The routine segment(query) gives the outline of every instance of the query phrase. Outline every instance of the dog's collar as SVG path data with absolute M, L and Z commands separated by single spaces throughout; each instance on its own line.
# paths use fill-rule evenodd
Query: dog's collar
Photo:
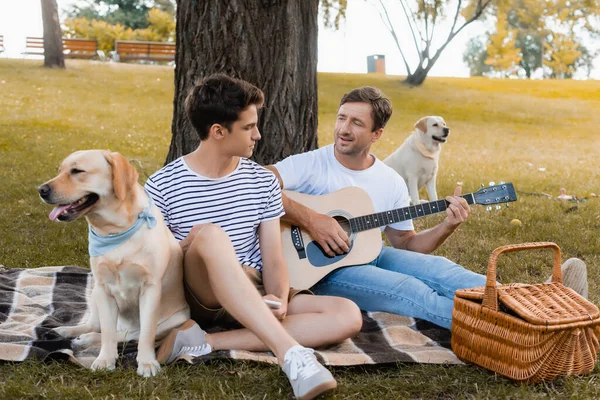
M 431 151 L 425 146 L 423 142 L 417 139 L 413 139 L 413 141 L 414 145 L 421 155 L 426 158 L 435 160 L 439 155 L 439 148 L 435 151 Z
M 152 198 L 146 190 L 149 201 L 149 205 L 139 213 L 138 218 L 134 225 L 122 233 L 107 235 L 109 236 L 101 236 L 93 230 L 92 226 L 88 224 L 89 228 L 88 241 L 88 245 L 89 253 L 91 257 L 104 255 L 105 254 L 126 242 L 146 224 L 151 229 L 155 227 L 157 223 L 156 218 L 151 215 L 151 208 L 153 204 Z

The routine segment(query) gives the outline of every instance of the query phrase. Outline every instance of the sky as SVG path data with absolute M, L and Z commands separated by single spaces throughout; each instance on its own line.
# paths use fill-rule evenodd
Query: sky
M 375 54 L 385 55 L 386 72 L 391 75 L 405 75 L 406 71 L 398 50 L 390 34 L 382 23 L 376 9 L 364 0 L 349 0 L 346 19 L 337 31 L 320 27 L 318 43 L 318 72 L 367 73 L 367 56 Z M 40 0 L 0 0 L 0 35 L 4 35 L 4 46 L 7 50 L 0 57 L 20 57 L 25 48 L 25 36 L 42 36 L 43 31 L 40 4 Z M 436 64 L 430 72 L 430 76 L 469 77 L 468 67 L 463 63 L 462 58 L 468 40 L 485 32 L 482 22 L 475 22 L 466 28 L 449 44 Z M 398 35 L 401 42 L 409 44 L 408 48 L 412 50 L 410 32 L 398 24 Z M 600 79 L 600 56 L 596 60 L 592 78 Z M 391 8 L 390 13 L 395 21 L 402 22 L 400 9 Z M 76 0 L 57 0 L 59 9 L 65 9 Z M 407 55 L 411 66 L 416 65 L 417 55 L 413 53 Z M 446 24 L 436 28 L 439 33 L 448 31 L 450 27 Z M 392 5 L 398 3 L 391 1 Z

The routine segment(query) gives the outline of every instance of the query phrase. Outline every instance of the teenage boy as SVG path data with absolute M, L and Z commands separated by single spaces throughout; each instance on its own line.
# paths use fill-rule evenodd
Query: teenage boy
M 258 111 L 264 100 L 262 91 L 247 82 L 219 74 L 208 77 L 194 86 L 186 100 L 186 112 L 201 141 L 197 150 L 168 164 L 149 178 L 145 186 L 164 216 L 165 221 L 184 251 L 184 284 L 193 322 L 189 321 L 166 338 L 158 354 L 169 355 L 160 361 L 170 362 L 181 354 L 201 355 L 216 349 L 233 349 L 255 351 L 272 350 L 289 379 L 296 397 L 308 399 L 336 387 L 336 382 L 328 370 L 319 363 L 310 348 L 340 342 L 360 331 L 362 318 L 358 307 L 348 299 L 315 295 L 290 288 L 287 270 L 282 252 L 279 220 L 283 213 L 282 196 L 278 181 L 274 174 L 248 159 L 261 136 L 258 130 Z M 200 327 L 232 321 L 240 323 L 244 328 L 207 335 Z M 271 310 L 265 300 L 281 304 Z

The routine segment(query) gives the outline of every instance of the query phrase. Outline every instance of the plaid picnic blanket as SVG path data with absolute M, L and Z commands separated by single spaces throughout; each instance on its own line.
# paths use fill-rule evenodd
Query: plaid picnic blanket
M 29 359 L 64 358 L 88 368 L 99 353 L 99 347 L 82 349 L 74 348 L 71 340 L 60 337 L 51 328 L 62 325 L 74 325 L 86 320 L 89 313 L 88 301 L 93 285 L 93 278 L 89 269 L 73 266 L 44 267 L 35 269 L 6 269 L 0 265 L 0 360 L 21 361 Z M 324 365 L 350 365 L 407 362 L 441 364 L 445 363 L 462 364 L 450 349 L 450 332 L 428 322 L 381 312 L 363 312 L 363 326 L 361 332 L 354 337 L 334 346 L 317 350 L 317 356 Z M 190 363 L 202 362 L 208 359 L 225 358 L 275 363 L 276 359 L 270 352 L 260 353 L 244 351 L 216 351 L 208 355 L 192 359 L 184 357 Z M 120 344 L 121 364 L 135 363 L 136 343 Z

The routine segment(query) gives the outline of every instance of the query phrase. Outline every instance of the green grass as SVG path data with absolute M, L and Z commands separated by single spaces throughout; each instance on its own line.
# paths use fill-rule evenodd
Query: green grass
M 519 201 L 499 212 L 489 213 L 477 205 L 469 221 L 436 252 L 478 272 L 486 272 L 489 253 L 500 245 L 532 241 L 555 241 L 563 248 L 563 258 L 580 257 L 588 264 L 591 300 L 599 304 L 600 226 L 600 199 L 589 196 L 594 192 L 600 194 L 600 140 L 596 139 L 600 121 L 600 81 L 537 81 L 431 78 L 421 87 L 411 89 L 400 84 L 397 78 L 383 76 L 319 74 L 319 145 L 331 143 L 333 124 L 340 97 L 355 86 L 378 85 L 393 101 L 395 111 L 382 139 L 372 149 L 381 159 L 400 145 L 421 115 L 442 115 L 452 130 L 449 142 L 443 147 L 437 193 L 450 194 L 457 182 L 462 182 L 467 193 L 490 181 L 512 181 L 519 192 Z M 125 154 L 139 169 L 141 183 L 164 163 L 170 141 L 174 79 L 172 68 L 68 61 L 66 71 L 44 70 L 37 62 L 2 59 L 0 65 L 0 261 L 4 266 L 34 268 L 49 265 L 88 265 L 86 223 L 59 224 L 48 221 L 49 207 L 40 202 L 35 187 L 53 176 L 61 160 L 74 150 L 104 147 Z M 137 378 L 134 369 L 121 369 L 112 373 L 92 373 L 64 361 L 48 363 L 0 363 L 0 398 L 235 398 L 268 399 L 289 398 L 291 391 L 283 374 L 277 367 L 244 362 L 214 362 L 208 365 L 177 365 L 164 368 L 163 373 L 152 379 Z M 527 399 L 600 397 L 596 374 L 530 386 L 520 385 L 476 367 L 402 364 L 389 367 L 333 368 L 340 387 L 327 398 Z M 536 251 L 505 256 L 498 265 L 500 281 L 540 282 L 550 273 L 550 252 Z M 579 203 L 563 202 L 526 194 L 544 192 L 557 195 L 561 187 L 585 201 Z M 415 221 L 418 231 L 439 223 L 443 217 L 438 215 Z M 524 222 L 519 228 L 509 224 L 514 217 Z

